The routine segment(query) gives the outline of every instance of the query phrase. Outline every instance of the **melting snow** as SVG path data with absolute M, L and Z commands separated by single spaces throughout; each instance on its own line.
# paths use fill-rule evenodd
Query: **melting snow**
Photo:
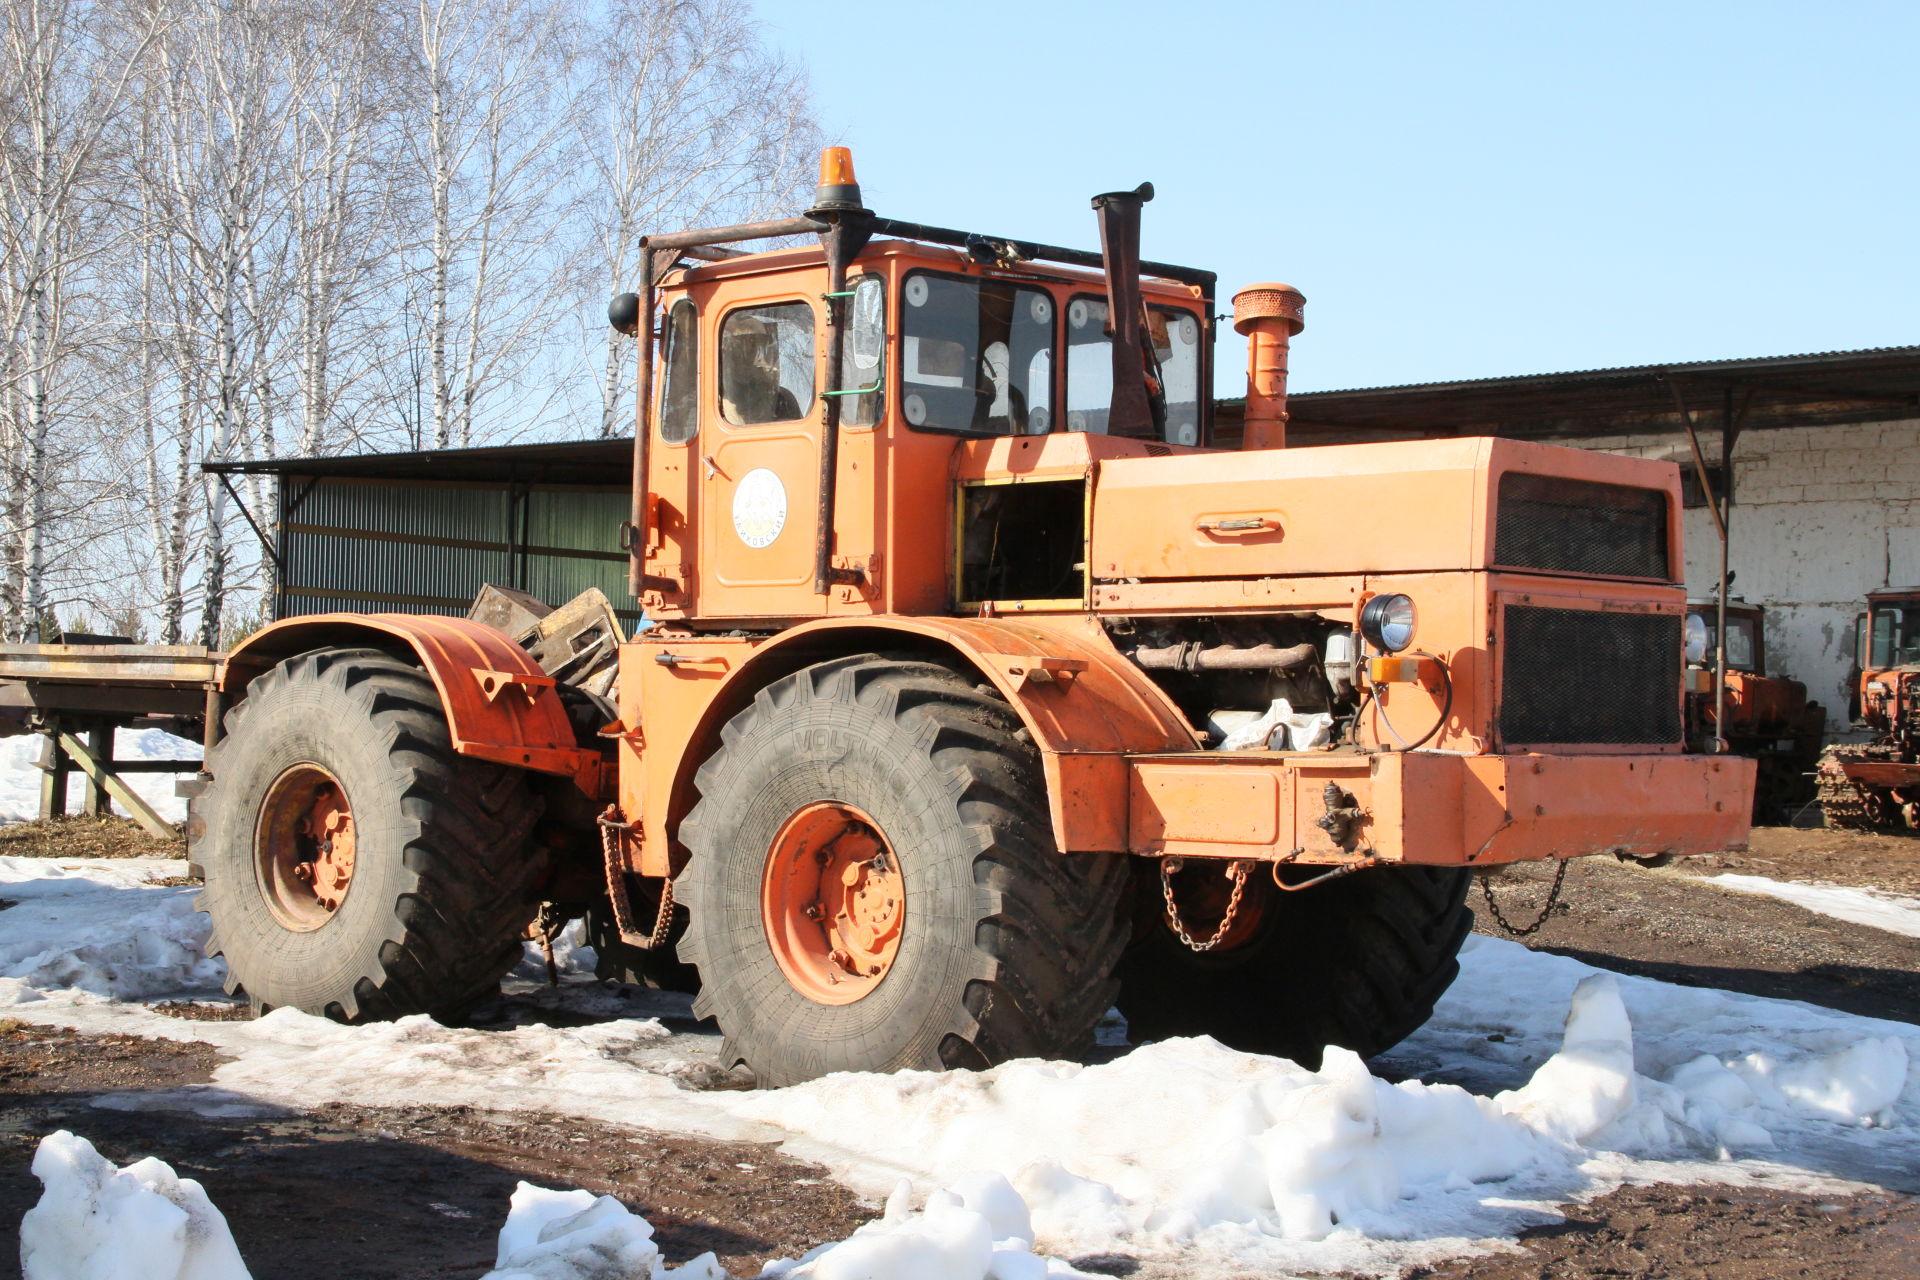
M 1920 897 L 1880 890 L 1773 880 L 1765 877 L 1737 874 L 1723 874 L 1711 878 L 1711 883 L 1730 890 L 1779 898 L 1819 914 L 1920 939 Z
M 24 1215 L 20 1225 L 22 1280 L 250 1280 L 225 1219 L 195 1180 L 179 1178 L 169 1166 L 156 1159 L 142 1159 L 120 1169 L 98 1154 L 89 1142 L 63 1130 L 43 1138 L 30 1167 L 45 1187 L 41 1200 Z
M 39 759 L 46 739 L 39 734 L 23 734 L 0 739 L 0 822 L 30 820 L 39 814 L 39 791 L 42 775 L 33 765 Z M 115 759 L 199 761 L 201 746 L 156 729 L 116 731 Z M 123 779 L 169 823 L 185 820 L 186 802 L 174 796 L 175 774 L 132 774 Z M 69 779 L 68 796 L 69 812 L 78 812 L 84 782 L 77 770 Z
M 1741 1181 L 1823 1188 L 1845 1178 L 1909 1180 L 1920 1165 L 1920 1028 L 1788 1002 L 1607 974 L 1575 961 L 1476 936 L 1462 950 L 1462 974 L 1430 1024 L 1383 1062 L 1399 1083 L 1377 1078 L 1353 1055 L 1333 1050 L 1319 1072 L 1192 1038 L 1143 1047 L 1100 1066 L 1021 1060 L 984 1073 L 849 1074 L 756 1094 L 698 1089 L 717 1074 L 716 1036 L 680 1033 L 647 1016 L 577 1027 L 445 1028 L 423 1017 L 352 1029 L 286 1009 L 249 1023 L 180 1023 L 132 1001 L 216 995 L 220 965 L 199 955 L 205 932 L 187 891 L 143 883 L 180 863 L 0 859 L 0 896 L 17 901 L 0 919 L 0 1008 L 37 1022 L 211 1042 L 232 1056 L 208 1087 L 111 1099 L 110 1106 L 184 1106 L 217 1110 L 335 1100 L 533 1110 L 623 1124 L 783 1143 L 889 1209 L 850 1240 L 769 1272 L 797 1280 L 908 1276 L 916 1280 L 1022 1280 L 1074 1274 L 1059 1258 L 1120 1251 L 1193 1277 L 1254 1268 L 1377 1271 L 1441 1258 L 1549 1219 L 1554 1202 L 1596 1194 L 1624 1180 Z M 496 1279 L 580 1280 L 590 1259 L 641 1258 L 652 1246 L 646 1224 L 617 1205 L 529 1190 L 510 1218 Z M 574 1008 L 685 1015 L 684 1004 L 623 1000 L 578 971 L 590 958 L 572 937 L 555 950 L 569 971 L 562 987 L 540 999 Z M 672 1275 L 717 1275 L 698 1258 Z

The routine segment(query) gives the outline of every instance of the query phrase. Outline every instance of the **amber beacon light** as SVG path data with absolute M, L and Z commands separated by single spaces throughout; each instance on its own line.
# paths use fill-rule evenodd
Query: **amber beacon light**
M 856 179 L 850 148 L 833 145 L 822 150 L 818 184 L 811 211 L 858 210 L 863 208 L 860 190 Z

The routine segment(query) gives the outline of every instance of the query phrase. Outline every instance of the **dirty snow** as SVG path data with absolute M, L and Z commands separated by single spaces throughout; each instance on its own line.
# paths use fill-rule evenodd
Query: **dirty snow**
M 1848 887 L 1822 883 L 1791 882 L 1744 874 L 1723 874 L 1711 877 L 1710 883 L 1727 889 L 1781 899 L 1822 915 L 1911 937 L 1920 937 L 1920 897 L 1881 890 Z
M 166 1163 L 150 1157 L 117 1169 L 84 1139 L 62 1130 L 47 1136 L 39 1144 L 30 1169 L 43 1185 L 42 1199 L 20 1221 L 20 1254 L 24 1280 L 250 1280 L 225 1219 L 196 1180 L 179 1178 Z
M 0 984 L 12 979 L 28 989 L 71 990 L 127 1000 L 158 998 L 189 990 L 218 987 L 224 966 L 204 958 L 201 948 L 207 934 L 206 920 L 191 905 L 196 890 L 152 888 L 147 881 L 185 873 L 185 862 L 161 858 L 70 860 L 0 856 L 0 898 L 16 903 L 0 921 Z
M 39 814 L 41 772 L 33 766 L 41 757 L 46 738 L 36 733 L 0 738 L 0 822 L 30 820 Z M 176 760 L 199 762 L 202 746 L 156 729 L 132 730 L 123 728 L 116 731 L 115 759 L 123 760 Z M 173 795 L 177 774 L 127 774 L 123 780 L 167 821 L 177 823 L 185 819 L 186 802 Z M 78 813 L 82 802 L 84 779 L 77 771 L 68 778 L 68 813 Z M 115 801 L 115 813 L 125 813 Z
M 232 1111 L 333 1101 L 536 1110 L 615 1123 L 783 1143 L 890 1210 L 847 1243 L 773 1273 L 808 1280 L 853 1276 L 1019 1280 L 1072 1274 L 1050 1258 L 1114 1251 L 1148 1260 L 1148 1273 L 1198 1278 L 1252 1268 L 1379 1271 L 1456 1254 L 1551 1218 L 1551 1205 L 1632 1180 L 1755 1182 L 1812 1189 L 1848 1179 L 1912 1186 L 1920 1161 L 1920 1028 L 1788 1002 L 1607 974 L 1575 961 L 1476 935 L 1462 952 L 1462 975 L 1428 1026 L 1379 1064 L 1400 1082 L 1376 1078 L 1354 1055 L 1333 1051 L 1319 1072 L 1192 1038 L 1147 1046 L 1097 1066 L 1021 1060 L 984 1073 L 847 1074 L 760 1094 L 702 1088 L 721 1077 L 716 1036 L 687 1030 L 685 999 L 652 993 L 624 996 L 591 980 L 574 937 L 555 950 L 569 962 L 560 988 L 546 989 L 536 952 L 510 984 L 510 1005 L 633 1015 L 566 1029 L 523 1020 L 492 1029 L 444 1028 L 423 1017 L 353 1029 L 284 1009 L 252 1023 L 185 1023 L 150 1012 L 138 1000 L 218 997 L 219 964 L 198 955 L 205 923 L 190 910 L 194 891 L 143 884 L 181 863 L 0 859 L 0 896 L 17 902 L 0 917 L 0 1011 L 33 1021 L 213 1043 L 231 1056 L 208 1086 L 107 1099 L 104 1104 Z M 520 1240 L 529 1249 L 587 1232 L 555 1253 L 501 1256 L 502 1275 L 576 1280 L 567 1249 L 619 1248 L 640 1229 L 608 1209 L 579 1201 Z

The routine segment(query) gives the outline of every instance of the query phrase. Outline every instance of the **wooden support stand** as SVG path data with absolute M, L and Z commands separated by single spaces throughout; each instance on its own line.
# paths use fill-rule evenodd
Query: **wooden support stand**
M 88 727 L 85 741 L 56 724 L 42 732 L 46 742 L 38 767 L 42 770 L 40 816 L 48 819 L 66 814 L 68 778 L 76 771 L 86 777 L 83 810 L 88 817 L 103 818 L 111 815 L 113 802 L 118 802 L 143 829 L 157 838 L 170 839 L 179 833 L 121 778 L 122 773 L 192 773 L 201 766 L 197 760 L 152 760 L 118 761 L 113 758 L 113 725 Z
M 139 773 L 194 773 L 204 766 L 199 760 L 115 760 L 114 735 L 118 729 L 151 726 L 196 735 L 203 717 L 216 726 L 223 703 L 218 677 L 224 657 L 199 646 L 151 646 L 120 643 L 0 646 L 0 732 L 38 732 L 44 737 L 40 816 L 51 818 L 67 813 L 67 786 L 74 772 L 84 775 L 83 812 L 92 818 L 108 817 L 116 803 L 147 831 L 159 838 L 173 838 L 178 832 L 122 780 L 124 775 Z

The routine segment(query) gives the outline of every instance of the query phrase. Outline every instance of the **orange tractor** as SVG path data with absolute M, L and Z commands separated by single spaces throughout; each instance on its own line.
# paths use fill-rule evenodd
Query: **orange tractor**
M 1763 608 L 1736 599 L 1726 602 L 1725 693 L 1715 698 L 1712 666 L 1718 647 L 1719 604 L 1714 600 L 1690 600 L 1687 626 L 1689 691 L 1687 705 L 1689 745 L 1697 751 L 1712 751 L 1718 735 L 1732 752 L 1757 760 L 1753 821 L 1783 825 L 1814 798 L 1813 779 L 1825 732 L 1825 709 L 1819 702 L 1809 702 L 1805 683 L 1784 676 L 1767 676 Z
M 1687 752 L 1683 717 L 1680 492 L 1674 465 L 1491 438 L 1286 450 L 1285 363 L 1304 300 L 1286 285 L 1256 285 L 1234 296 L 1235 327 L 1251 341 L 1243 448 L 1213 448 L 1214 276 L 1138 258 L 1139 215 L 1151 187 L 1097 197 L 1101 254 L 894 220 L 864 209 L 845 152 L 829 150 L 814 206 L 801 218 L 646 237 L 640 289 L 611 308 L 614 327 L 640 336 L 632 512 L 620 535 L 649 625 L 620 643 L 606 698 L 479 621 L 400 615 L 305 616 L 268 626 L 231 653 L 220 688 L 229 705 L 193 821 L 216 947 L 250 1000 L 363 1021 L 421 1011 L 453 1017 L 494 990 L 532 920 L 586 916 L 606 971 L 698 989 L 695 1010 L 718 1021 L 728 1058 L 775 1085 L 839 1070 L 967 1067 L 1080 1052 L 1116 1002 L 1136 1039 L 1196 1033 L 1314 1063 L 1327 1043 L 1380 1052 L 1420 1025 L 1456 971 L 1471 873 L 1520 860 L 1608 853 L 1645 858 L 1737 846 L 1747 837 L 1753 762 Z M 808 243 L 746 254 L 737 245 L 785 236 Z
M 1868 611 L 1860 617 L 1857 630 L 1858 704 L 1855 727 L 1878 735 L 1871 741 L 1830 745 L 1818 765 L 1819 798 L 1829 826 L 1865 830 L 1886 830 L 1920 826 L 1920 587 L 1886 588 L 1868 595 Z

